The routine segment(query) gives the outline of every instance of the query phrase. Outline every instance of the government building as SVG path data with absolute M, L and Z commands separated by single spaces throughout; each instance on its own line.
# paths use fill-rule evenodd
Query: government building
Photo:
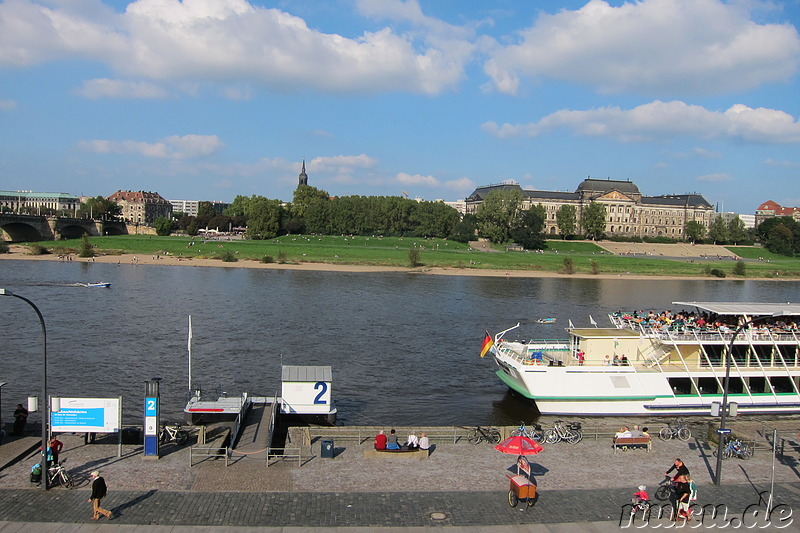
M 544 232 L 548 235 L 559 235 L 556 217 L 560 206 L 571 205 L 576 208 L 576 222 L 578 229 L 583 212 L 592 201 L 604 205 L 606 212 L 605 235 L 619 237 L 665 237 L 679 240 L 683 238 L 686 222 L 697 221 L 708 230 L 715 214 L 714 207 L 697 193 L 656 196 L 643 196 L 636 185 L 628 180 L 619 180 L 588 178 L 581 182 L 575 192 L 525 190 L 515 183 L 508 183 L 478 187 L 466 200 L 466 214 L 474 214 L 488 194 L 496 190 L 519 190 L 523 196 L 522 208 L 526 210 L 540 204 L 545 208 L 546 216 Z
M 156 218 L 167 218 L 171 217 L 173 208 L 171 203 L 155 192 L 139 191 L 117 191 L 106 199 L 117 203 L 121 208 L 121 213 L 122 217 L 126 222 L 138 224 L 152 224 Z

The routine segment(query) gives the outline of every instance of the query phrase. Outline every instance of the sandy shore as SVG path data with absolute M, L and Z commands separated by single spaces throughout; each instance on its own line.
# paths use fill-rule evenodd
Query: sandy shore
M 360 273 L 374 273 L 397 272 L 431 275 L 494 277 L 527 278 L 564 278 L 654 280 L 665 279 L 718 280 L 721 278 L 696 276 L 662 276 L 622 273 L 591 274 L 585 273 L 566 274 L 531 270 L 514 270 L 430 267 L 410 268 L 406 267 L 359 265 L 304 262 L 291 264 L 263 263 L 253 260 L 241 260 L 229 263 L 216 259 L 134 254 L 121 254 L 119 255 L 102 255 L 92 258 L 81 258 L 76 255 L 71 256 L 71 261 L 116 264 L 199 267 L 243 268 L 260 269 L 318 271 Z M 9 254 L 0 254 L 0 260 L 61 261 L 66 260 L 54 254 L 32 256 L 24 246 L 11 245 Z M 778 281 L 773 278 L 747 278 Z M 793 281 L 789 278 L 781 278 L 782 281 Z

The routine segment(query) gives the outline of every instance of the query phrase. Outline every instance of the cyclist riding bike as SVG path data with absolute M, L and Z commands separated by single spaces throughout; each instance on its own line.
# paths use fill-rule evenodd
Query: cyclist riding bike
M 689 470 L 682 461 L 678 458 L 676 458 L 673 465 L 665 472 L 665 476 L 669 476 L 674 469 L 676 472 L 672 479 L 675 483 L 679 477 L 689 475 Z

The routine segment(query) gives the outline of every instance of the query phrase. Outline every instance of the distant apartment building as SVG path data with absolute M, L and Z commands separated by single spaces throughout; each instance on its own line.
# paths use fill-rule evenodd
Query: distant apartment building
M 730 221 L 736 218 L 740 219 L 744 225 L 745 229 L 750 229 L 755 227 L 755 215 L 749 214 L 739 214 L 732 212 L 719 212 L 714 216 L 721 216 L 726 223 L 730 223 Z
M 776 217 L 791 217 L 796 221 L 800 222 L 800 207 L 784 207 L 771 200 L 770 200 L 763 203 L 757 208 L 755 216 L 755 225 L 757 226 L 766 219 Z
M 173 213 L 182 213 L 188 216 L 198 216 L 200 204 L 204 202 L 199 200 L 168 200 L 172 206 Z M 209 201 L 209 202 L 216 213 L 223 214 L 224 210 L 231 204 L 221 201 Z
M 187 200 L 169 200 L 172 206 L 173 213 L 182 213 L 189 216 L 197 216 L 199 207 L 200 201 L 194 200 L 195 201 Z
M 78 197 L 64 193 L 43 193 L 28 191 L 0 191 L 0 211 L 22 214 L 45 215 L 70 215 L 74 216 L 81 203 Z
M 122 211 L 121 215 L 126 222 L 142 224 L 152 224 L 157 218 L 164 217 L 171 217 L 172 213 L 172 204 L 157 193 L 144 191 L 118 191 L 107 198 L 121 206 Z
M 540 204 L 545 208 L 546 216 L 544 232 L 548 235 L 557 235 L 559 231 L 556 216 L 559 209 L 566 204 L 576 207 L 578 225 L 584 211 L 590 203 L 597 202 L 605 206 L 606 214 L 605 235 L 631 237 L 666 237 L 674 239 L 682 239 L 687 221 L 698 221 L 708 230 L 714 215 L 714 207 L 700 195 L 695 193 L 657 196 L 643 196 L 635 184 L 628 180 L 619 180 L 588 178 L 581 182 L 575 192 L 524 190 L 516 183 L 506 183 L 481 187 L 475 190 L 466 200 L 466 212 L 473 215 L 488 194 L 495 190 L 506 189 L 519 190 L 523 196 L 523 210 Z

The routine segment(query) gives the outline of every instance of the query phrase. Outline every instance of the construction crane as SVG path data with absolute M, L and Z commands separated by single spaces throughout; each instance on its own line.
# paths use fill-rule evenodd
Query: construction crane
M 409 198 L 409 194 L 405 191 L 402 191 L 402 193 L 407 200 Z

